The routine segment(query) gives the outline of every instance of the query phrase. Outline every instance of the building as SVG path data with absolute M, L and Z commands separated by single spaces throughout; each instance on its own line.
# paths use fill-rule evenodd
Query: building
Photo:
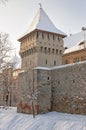
M 56 28 L 42 8 L 43 7 L 40 7 L 30 27 L 26 33 L 21 37 L 18 39 L 20 42 L 20 54 L 22 62 L 21 69 L 16 68 L 17 64 L 13 65 L 15 69 L 15 70 L 10 69 L 7 74 L 9 74 L 9 76 L 4 73 L 0 74 L 0 81 L 2 78 L 2 83 L 0 88 L 5 87 L 4 92 L 1 88 L 0 94 L 0 101 L 1 99 L 0 105 L 4 100 L 7 105 L 9 105 L 16 106 L 17 103 L 17 110 L 19 112 L 31 114 L 34 113 L 34 114 L 45 113 L 51 111 L 56 111 L 70 113 L 86 114 L 86 62 L 84 61 L 82 62 L 71 64 L 62 65 L 62 57 L 64 49 L 63 42 L 63 38 L 67 35 L 64 33 Z M 79 40 L 79 42 L 76 42 L 78 47 L 85 49 L 85 43 L 83 39 Z M 2 74 L 5 74 L 6 78 L 6 79 L 3 85 L 3 81 Z M 13 61 L 17 61 L 16 56 Z M 6 81 L 10 81 L 8 82 L 6 84 Z M 67 49 L 66 52 L 70 49 Z
M 76 34 L 74 34 L 66 38 L 64 38 L 64 44 L 66 49 L 65 50 L 63 54 L 62 60 L 63 64 L 69 64 L 77 62 L 85 61 L 86 59 L 86 30 L 82 30 L 82 31 Z
M 22 61 L 22 69 L 28 69 L 32 67 L 38 67 L 36 66 L 47 67 L 51 67 L 59 65 L 63 64 L 62 63 L 63 45 L 63 38 L 67 35 L 61 31 L 55 27 L 55 26 L 49 18 L 45 12 L 42 7 L 40 7 L 29 28 L 25 34 L 17 40 L 20 41 L 20 54 Z
M 86 114 L 86 66 L 86 62 L 83 62 L 78 64 L 74 64 L 62 65 L 62 57 L 64 49 L 63 43 L 63 39 L 66 35 L 66 34 L 56 28 L 44 11 L 41 6 L 40 7 L 30 27 L 24 35 L 18 39 L 20 42 L 20 53 L 22 60 L 22 70 L 18 75 L 18 89 L 19 93 L 17 109 L 18 112 L 27 113 L 31 114 L 32 113 L 36 114 L 43 113 L 51 111 L 57 111 L 71 113 L 75 113 Z
M 20 59 L 19 57 L 15 55 L 11 60 L 10 63 L 12 65 L 8 66 L 5 66 L 7 67 L 3 69 L 0 74 L 0 105 L 12 106 L 16 106 L 18 102 L 18 75 L 21 70 L 20 68 L 19 70 L 20 64 Z

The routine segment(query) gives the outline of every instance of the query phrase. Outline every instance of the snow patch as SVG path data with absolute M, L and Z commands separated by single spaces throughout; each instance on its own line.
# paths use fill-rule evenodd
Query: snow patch
M 16 108 L 7 108 L 9 109 L 4 110 L 6 109 L 0 109 L 0 130 L 86 130 L 86 116 L 84 115 L 78 115 L 62 113 L 55 112 L 51 112 L 44 114 L 36 115 L 36 116 L 34 119 L 32 115 L 19 113 L 16 112 Z

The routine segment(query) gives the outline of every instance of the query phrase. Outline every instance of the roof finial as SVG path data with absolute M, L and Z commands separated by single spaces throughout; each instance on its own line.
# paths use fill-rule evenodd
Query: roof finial
M 40 8 L 42 8 L 42 4 L 40 2 L 39 4 Z

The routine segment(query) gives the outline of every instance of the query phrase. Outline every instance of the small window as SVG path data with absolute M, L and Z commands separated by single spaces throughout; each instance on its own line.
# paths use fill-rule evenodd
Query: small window
M 73 80 L 73 83 L 75 83 L 75 80 Z
M 45 46 L 44 51 L 47 52 L 47 48 Z
M 54 59 L 54 65 L 56 65 L 56 61 Z
M 50 48 L 48 48 L 48 52 L 50 53 Z
M 58 84 L 60 84 L 60 81 L 58 81 Z
M 55 40 L 55 36 L 53 34 L 53 40 Z
M 51 78 L 48 77 L 47 79 L 49 80 Z
M 49 40 L 49 33 L 47 35 Z
M 42 37 L 44 40 L 44 34 L 42 32 Z
M 43 47 L 40 47 L 41 53 L 43 51 Z
M 58 54 L 58 49 L 56 49 L 56 54 Z
M 54 53 L 55 49 L 52 49 L 52 53 Z
M 59 42 L 60 41 L 60 37 L 58 37 Z
M 36 38 L 38 38 L 39 34 L 38 36 L 38 32 L 37 31 Z
M 68 64 L 68 60 L 65 60 L 65 64 Z
M 46 65 L 47 63 L 47 58 L 46 60 Z
M 79 62 L 79 58 L 77 57 L 73 59 L 73 63 Z
M 60 49 L 59 54 L 62 54 L 62 50 L 61 51 Z

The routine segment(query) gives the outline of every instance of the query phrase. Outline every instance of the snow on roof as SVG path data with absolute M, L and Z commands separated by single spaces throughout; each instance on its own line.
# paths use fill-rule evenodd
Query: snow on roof
M 80 32 L 79 33 L 73 34 L 70 36 L 63 39 L 64 41 L 64 47 L 68 47 L 69 48 L 75 46 L 78 42 L 79 44 L 82 40 L 86 40 L 86 30 Z
M 86 43 L 85 43 L 81 45 L 78 44 L 70 48 L 65 50 L 64 53 L 65 54 L 77 51 L 84 49 L 86 47 Z
M 39 9 L 31 24 L 29 28 L 26 32 L 20 39 L 31 32 L 37 29 L 39 30 L 46 31 L 58 34 L 65 36 L 66 36 L 66 34 L 55 27 L 55 26 L 45 12 L 42 8 L 39 8 Z
M 86 47 L 86 42 L 85 44 L 86 39 L 85 35 L 86 37 L 86 30 L 81 32 L 80 32 L 76 34 L 74 34 L 68 37 L 64 38 L 64 47 L 68 47 L 69 48 L 65 50 L 64 54 L 65 54 L 76 51 L 83 49 Z M 81 42 L 82 42 L 84 43 L 80 45 Z

